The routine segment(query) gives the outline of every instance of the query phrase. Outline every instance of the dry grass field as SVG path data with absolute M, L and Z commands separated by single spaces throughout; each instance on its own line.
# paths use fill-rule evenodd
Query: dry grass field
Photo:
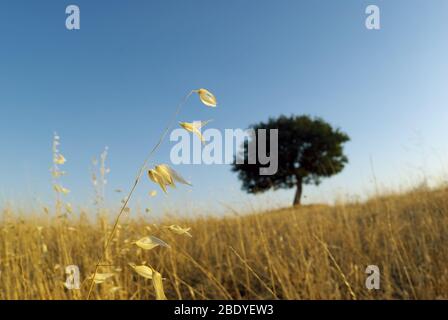
M 234 214 L 219 218 L 210 217 L 187 219 L 169 217 L 156 221 L 149 218 L 123 218 L 111 244 L 99 272 L 114 274 L 101 284 L 96 284 L 91 299 L 155 299 L 155 292 L 151 280 L 143 278 L 130 267 L 129 263 L 146 264 L 161 273 L 167 299 L 448 299 L 448 189 L 435 190 L 421 190 L 399 195 L 374 198 L 365 203 L 330 206 L 312 206 L 239 216 Z M 99 218 L 94 222 L 89 220 L 86 213 L 75 212 L 66 218 L 54 218 L 37 213 L 33 219 L 29 213 L 20 218 L 20 214 L 4 207 L 0 225 L 0 299 L 85 299 L 89 288 L 89 279 L 112 226 L 106 219 Z M 381 273 L 381 289 L 369 291 L 365 286 L 365 270 L 367 265 L 379 265 Z M 81 290 L 69 290 L 63 286 L 66 278 L 65 265 L 79 265 L 81 280 Z M 171 248 L 159 247 L 146 251 L 136 246 L 134 241 L 149 235 L 156 236 L 169 244 Z M 174 224 L 190 228 L 191 237 L 174 233 L 163 227 Z

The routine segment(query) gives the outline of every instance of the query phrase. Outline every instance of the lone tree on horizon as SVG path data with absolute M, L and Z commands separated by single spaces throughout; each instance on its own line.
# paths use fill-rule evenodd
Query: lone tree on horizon
M 293 205 L 300 205 L 303 188 L 303 184 L 319 184 L 323 178 L 331 176 L 341 172 L 348 160 L 343 151 L 343 144 L 350 140 L 349 136 L 320 118 L 312 118 L 308 116 L 293 116 L 287 117 L 283 115 L 276 119 L 270 118 L 267 123 L 261 122 L 250 127 L 256 132 L 260 129 L 278 129 L 278 171 L 273 175 L 260 175 L 259 169 L 263 167 L 257 159 L 256 164 L 248 164 L 248 151 L 251 143 L 257 143 L 253 138 L 243 143 L 241 153 L 244 163 L 238 164 L 235 160 L 232 166 L 232 171 L 237 172 L 239 178 L 242 182 L 242 189 L 252 194 L 261 193 L 271 189 L 276 190 L 282 188 L 287 189 L 297 187 Z M 270 135 L 269 132 L 266 136 L 266 149 L 269 154 Z

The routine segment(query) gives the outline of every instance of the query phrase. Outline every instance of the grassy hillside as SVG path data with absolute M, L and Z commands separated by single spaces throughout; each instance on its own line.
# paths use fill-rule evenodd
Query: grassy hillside
M 107 254 L 107 260 L 99 272 L 115 273 L 109 280 L 95 286 L 94 299 L 155 299 L 152 281 L 139 276 L 128 264 L 132 262 L 149 265 L 162 274 L 165 293 L 169 299 L 405 299 L 448 298 L 448 189 L 434 191 L 421 191 L 400 195 L 373 199 L 363 204 L 338 205 L 333 207 L 314 206 L 241 216 L 234 215 L 222 218 L 198 218 L 190 220 L 169 218 L 155 225 L 146 220 L 124 219 Z M 4 209 L 0 227 L 0 299 L 85 299 L 89 284 L 88 276 L 92 273 L 96 262 L 111 226 L 103 218 L 92 224 L 81 214 L 59 219 L 49 217 L 20 219 L 12 210 Z M 81 290 L 69 290 L 64 287 L 66 265 L 79 265 L 82 283 Z M 381 289 L 370 291 L 365 288 L 366 265 L 379 265 L 381 273 Z M 148 251 L 138 248 L 133 242 L 147 235 L 153 235 L 167 242 L 171 248 L 157 247 Z M 174 224 L 191 228 L 192 237 L 175 234 L 162 226 Z

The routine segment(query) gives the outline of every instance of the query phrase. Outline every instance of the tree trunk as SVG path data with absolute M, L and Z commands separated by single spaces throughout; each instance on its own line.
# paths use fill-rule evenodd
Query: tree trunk
M 301 177 L 297 177 L 297 188 L 293 204 L 293 206 L 300 206 L 301 202 L 302 190 L 302 179 Z

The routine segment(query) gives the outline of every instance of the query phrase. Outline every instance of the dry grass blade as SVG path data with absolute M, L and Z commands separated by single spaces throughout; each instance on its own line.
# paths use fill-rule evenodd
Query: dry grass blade
M 92 274 L 89 278 L 93 280 L 95 284 L 99 284 L 103 283 L 108 279 L 114 276 L 114 273 L 97 273 L 94 275 Z
M 250 266 L 238 253 L 234 248 L 230 246 L 229 248 L 232 250 L 239 259 L 255 277 L 270 293 L 276 299 L 278 299 L 278 297 L 274 292 L 258 275 Z
M 353 300 L 357 300 L 356 294 L 354 292 L 344 273 L 337 262 L 330 250 L 328 248 L 327 244 L 317 237 L 318 236 L 313 235 L 313 236 L 323 247 L 326 252 L 327 253 L 334 264 L 343 282 L 347 288 Z
M 153 271 L 153 284 L 157 300 L 167 300 L 167 298 L 166 298 L 163 286 L 163 281 L 162 277 L 160 273 L 154 270 Z

